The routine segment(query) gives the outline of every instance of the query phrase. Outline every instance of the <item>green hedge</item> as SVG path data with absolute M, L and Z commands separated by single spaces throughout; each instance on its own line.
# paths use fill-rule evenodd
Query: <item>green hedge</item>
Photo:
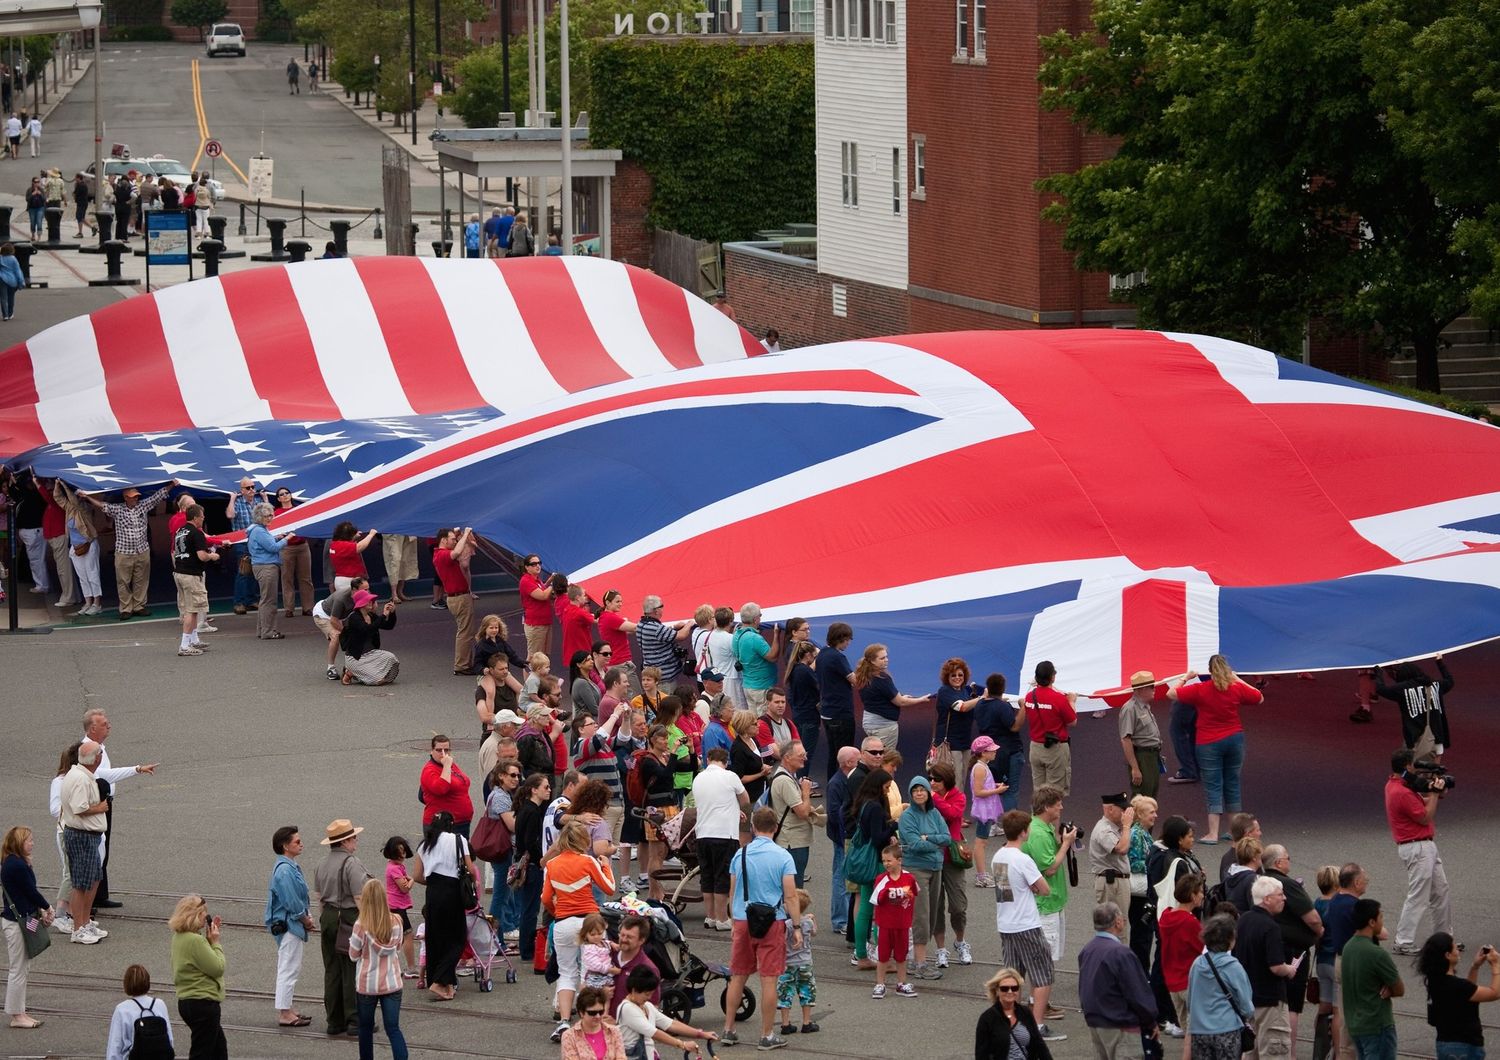
M 1485 422 L 1500 425 L 1500 415 L 1492 411 L 1487 404 L 1462 400 L 1442 394 L 1394 383 L 1363 379 L 1355 377 L 1354 381 L 1392 392 L 1400 396 Z
M 592 145 L 616 148 L 643 165 L 655 180 L 649 222 L 655 226 L 711 241 L 744 240 L 760 230 L 815 218 L 816 198 L 814 53 L 811 41 L 756 45 L 681 39 L 670 42 L 634 39 L 601 41 L 594 53 L 590 71 L 595 111 L 591 115 Z

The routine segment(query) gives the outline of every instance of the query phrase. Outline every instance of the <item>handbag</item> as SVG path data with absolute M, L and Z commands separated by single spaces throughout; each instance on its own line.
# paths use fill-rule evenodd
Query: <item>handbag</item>
M 30 916 L 23 918 L 12 903 L 7 891 L 0 887 L 0 892 L 4 898 L 4 905 L 14 918 L 21 932 L 25 953 L 28 960 L 35 958 L 51 946 L 51 937 L 40 917 L 33 912 Z
M 528 852 L 523 854 L 512 864 L 507 873 L 505 885 L 514 891 L 519 891 L 524 887 L 530 863 L 530 856 Z
M 752 938 L 761 939 L 767 935 L 776 921 L 779 904 L 773 905 L 767 903 L 749 901 L 750 891 L 748 880 L 748 846 L 740 851 L 742 879 L 746 900 L 746 911 L 747 931 Z
M 349 956 L 351 937 L 352 939 L 353 922 L 344 920 L 342 915 L 345 910 L 340 910 L 339 922 L 335 942 L 335 951 L 347 957 Z
M 478 823 L 470 840 L 470 847 L 476 857 L 491 862 L 502 860 L 512 852 L 512 836 L 500 818 L 492 818 L 486 815 Z
M 1241 1053 L 1254 1052 L 1256 1044 L 1256 1033 L 1246 1016 L 1241 1012 L 1233 994 L 1229 991 L 1213 961 L 1211 953 L 1206 953 L 1205 957 L 1212 974 L 1236 1015 L 1242 1022 L 1241 1033 Z
M 477 883 L 466 859 L 466 845 L 458 842 L 456 833 L 455 854 L 458 865 L 458 874 L 459 890 L 463 908 L 466 912 L 477 907 L 479 903 Z
M 87 555 L 92 543 L 86 542 L 72 547 L 72 554 L 79 556 Z
M 238 562 L 237 570 L 239 575 L 250 577 L 253 573 L 252 563 L 247 553 L 241 556 Z
M 847 853 L 844 865 L 844 874 L 847 881 L 863 886 L 869 886 L 873 884 L 878 873 L 879 860 L 874 846 L 861 836 L 856 836 Z
M 950 843 L 949 850 L 950 863 L 962 870 L 967 870 L 974 867 L 971 849 L 960 843 Z
M 948 741 L 944 739 L 931 745 L 925 759 L 925 766 L 929 770 L 934 763 L 951 762 L 951 751 Z

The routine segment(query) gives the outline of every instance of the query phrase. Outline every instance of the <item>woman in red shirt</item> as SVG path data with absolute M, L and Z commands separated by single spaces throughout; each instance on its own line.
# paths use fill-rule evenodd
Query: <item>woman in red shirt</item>
M 1220 815 L 1225 812 L 1233 814 L 1242 810 L 1240 777 L 1244 758 L 1244 737 L 1238 708 L 1263 702 L 1263 694 L 1237 675 L 1222 655 L 1215 654 L 1209 661 L 1209 681 L 1197 681 L 1198 673 L 1190 671 L 1166 693 L 1168 698 L 1194 707 L 1197 711 L 1196 750 L 1208 805 L 1207 826 L 1202 844 L 1218 843 Z
M 361 537 L 352 521 L 343 521 L 335 527 L 330 542 L 329 549 L 334 578 L 334 591 L 349 587 L 350 579 L 356 577 L 369 577 L 362 554 L 378 534 L 372 529 L 367 531 Z
M 602 609 L 597 619 L 600 638 L 612 648 L 611 666 L 625 669 L 633 694 L 640 694 L 643 690 L 634 664 L 629 634 L 634 633 L 638 625 L 622 616 L 623 598 L 619 591 L 611 589 L 604 594 L 602 601 Z

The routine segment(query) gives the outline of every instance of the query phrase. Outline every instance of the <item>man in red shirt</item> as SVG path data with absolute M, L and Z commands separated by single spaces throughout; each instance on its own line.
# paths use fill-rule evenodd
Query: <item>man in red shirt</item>
M 470 665 L 473 638 L 476 630 L 470 584 L 461 564 L 473 551 L 473 528 L 464 528 L 461 532 L 454 528 L 444 528 L 436 535 L 437 546 L 433 554 L 433 566 L 446 594 L 446 605 L 456 624 L 453 671 L 457 675 L 473 675 Z
M 1048 785 L 1058 788 L 1066 795 L 1071 792 L 1071 753 L 1068 727 L 1076 722 L 1076 693 L 1060 693 L 1052 687 L 1057 674 L 1053 662 L 1044 660 L 1038 663 L 1035 670 L 1036 688 L 1024 697 L 1031 741 L 1030 757 L 1034 791 Z
M 578 651 L 589 652 L 594 640 L 594 618 L 588 606 L 586 593 L 582 586 L 573 584 L 568 586 L 565 599 L 559 603 L 563 634 L 563 654 L 559 669 L 564 669 L 571 664 L 574 656 Z
M 424 764 L 420 778 L 420 791 L 424 805 L 423 822 L 424 828 L 438 812 L 447 811 L 452 815 L 456 829 L 467 839 L 473 812 L 470 794 L 470 780 L 455 763 L 451 751 L 451 742 L 445 734 L 432 736 L 429 762 Z
M 1408 784 L 1413 757 L 1412 749 L 1404 748 L 1393 753 L 1391 760 L 1392 773 L 1385 787 L 1385 804 L 1389 827 L 1408 875 L 1408 891 L 1397 926 L 1393 953 L 1400 954 L 1417 954 L 1416 936 L 1425 906 L 1430 907 L 1434 932 L 1452 933 L 1452 913 L 1448 882 L 1435 842 L 1434 817 L 1446 786 L 1440 777 L 1424 778 L 1428 790 L 1420 794 Z
M 553 602 L 556 592 L 543 576 L 540 556 L 529 553 L 524 559 L 519 591 L 523 609 L 523 626 L 528 660 L 537 653 L 551 655 L 550 640 L 553 622 Z

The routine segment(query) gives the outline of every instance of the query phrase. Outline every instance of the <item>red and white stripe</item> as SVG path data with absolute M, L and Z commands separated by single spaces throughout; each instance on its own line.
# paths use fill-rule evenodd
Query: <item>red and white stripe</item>
M 274 265 L 145 294 L 56 326 L 0 354 L 0 455 L 15 455 L 34 446 L 124 432 L 210 427 L 272 419 L 315 420 L 358 419 L 446 412 L 488 404 L 509 412 L 605 384 L 757 355 L 761 345 L 727 317 L 669 281 L 623 264 L 589 257 L 481 260 L 379 257 Z

